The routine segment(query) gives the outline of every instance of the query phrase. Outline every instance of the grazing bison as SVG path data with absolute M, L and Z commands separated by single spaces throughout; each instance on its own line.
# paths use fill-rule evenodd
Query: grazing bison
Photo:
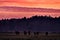
M 30 31 L 28 31 L 29 36 L 30 35 Z
M 24 35 L 27 35 L 27 33 L 28 32 L 24 31 Z
M 45 33 L 47 37 L 48 33 L 48 32 Z
M 17 34 L 15 35 L 19 35 L 19 32 L 18 31 L 14 32 Z

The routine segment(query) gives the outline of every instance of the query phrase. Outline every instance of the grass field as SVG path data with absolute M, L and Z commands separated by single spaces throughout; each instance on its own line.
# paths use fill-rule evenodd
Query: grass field
M 34 35 L 32 32 L 29 36 L 28 34 L 26 35 L 23 33 L 18 34 L 12 33 L 0 33 L 0 40 L 60 40 L 60 34 L 50 33 L 47 35 L 44 34 L 46 33 L 41 33 L 37 35 Z

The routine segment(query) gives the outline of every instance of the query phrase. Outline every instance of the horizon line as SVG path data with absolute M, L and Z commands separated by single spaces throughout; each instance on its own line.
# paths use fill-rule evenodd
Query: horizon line
M 32 18 L 36 16 L 37 17 L 44 17 L 55 18 L 53 19 L 57 18 L 60 18 L 60 16 L 56 17 L 53 17 L 49 15 L 49 16 L 44 15 L 46 16 L 41 15 L 41 16 L 36 15 L 34 16 L 28 17 L 16 18 L 4 18 L 0 19 L 1 20 L 5 20 L 16 19 L 21 19 L 26 18 L 27 19 Z

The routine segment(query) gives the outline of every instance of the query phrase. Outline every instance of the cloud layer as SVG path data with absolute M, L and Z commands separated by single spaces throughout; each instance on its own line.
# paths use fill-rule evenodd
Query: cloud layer
M 33 8 L 21 7 L 13 7 L 7 6 L 3 6 L 1 7 L 0 8 L 0 19 L 4 18 L 2 19 L 8 18 L 6 19 L 13 18 L 17 18 L 28 17 L 26 18 L 36 15 L 41 15 L 46 16 L 44 15 L 48 16 L 49 16 L 49 15 L 53 17 L 57 17 L 60 16 L 60 9 L 53 9 L 41 8 Z
M 56 8 L 60 9 L 60 5 L 59 7 L 60 3 L 60 0 L 51 0 L 53 1 L 49 0 L 0 0 L 0 6 L 21 6 L 25 7 L 23 6 L 28 7 L 36 7 L 49 8 L 55 8 L 58 9 Z

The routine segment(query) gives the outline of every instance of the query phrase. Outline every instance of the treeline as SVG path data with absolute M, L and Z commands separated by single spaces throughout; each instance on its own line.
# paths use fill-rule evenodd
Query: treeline
M 8 19 L 0 20 L 0 32 L 8 32 L 21 31 L 29 31 L 34 32 L 32 31 L 37 32 L 35 31 L 40 32 L 47 32 L 45 31 L 50 32 L 60 32 L 60 17 L 57 17 L 53 18 L 49 16 L 50 17 L 44 16 L 33 16 L 29 18 L 26 18 L 26 17 L 19 19 Z

